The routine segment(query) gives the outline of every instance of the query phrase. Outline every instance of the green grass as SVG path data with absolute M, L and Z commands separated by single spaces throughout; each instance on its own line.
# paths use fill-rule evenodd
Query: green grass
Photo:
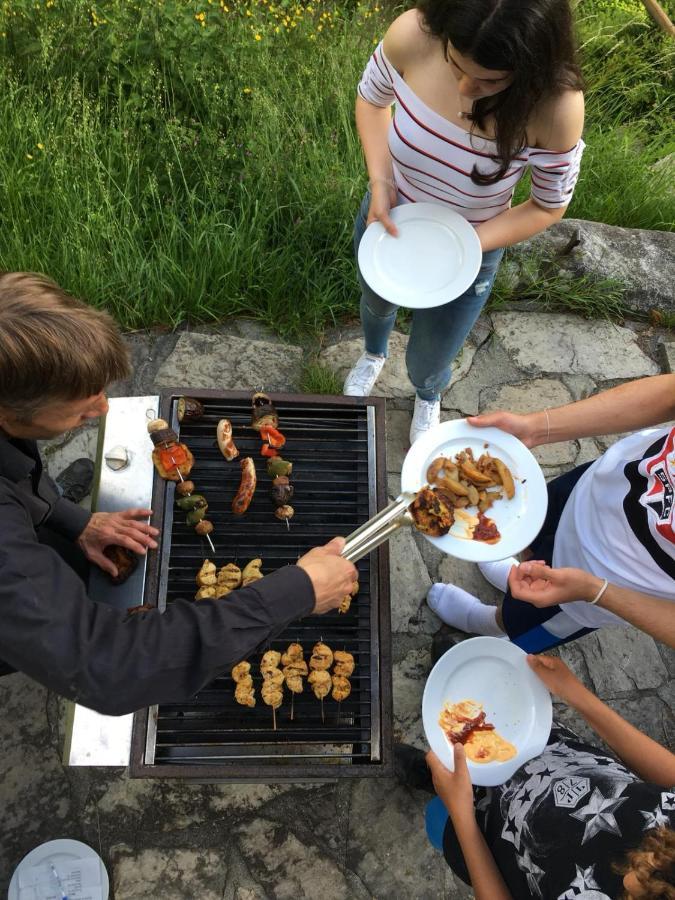
M 71 291 L 111 310 L 126 328 L 220 319 L 240 313 L 260 318 L 281 333 L 315 331 L 359 311 L 351 239 L 352 223 L 366 180 L 352 113 L 356 83 L 371 50 L 396 12 L 356 2 L 243 2 L 167 0 L 85 2 L 78 0 L 6 0 L 0 10 L 0 268 L 45 271 Z M 587 145 L 581 177 L 569 215 L 633 227 L 673 229 L 675 199 L 651 164 L 675 148 L 667 128 L 673 117 L 673 42 L 660 35 L 636 0 L 581 0 L 578 11 L 588 89 Z
M 558 270 L 547 261 L 534 254 L 528 257 L 520 256 L 518 262 L 518 276 L 515 280 L 508 265 L 508 250 L 505 265 L 499 270 L 489 301 L 489 310 L 495 310 L 512 301 L 536 304 L 539 309 L 552 312 L 569 311 L 587 318 L 605 318 L 613 320 L 622 320 L 626 313 L 625 290 L 621 283 L 614 279 L 603 279 L 586 276 L 574 276 Z
M 339 378 L 332 370 L 315 361 L 311 361 L 304 368 L 299 389 L 305 393 L 311 394 L 342 395 L 343 380 Z

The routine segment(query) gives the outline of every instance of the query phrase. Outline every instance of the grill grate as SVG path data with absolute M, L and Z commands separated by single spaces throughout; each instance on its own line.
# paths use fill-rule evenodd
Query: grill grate
M 304 778 L 318 777 L 331 764 L 333 774 L 387 774 L 389 767 L 390 711 L 390 658 L 386 548 L 358 563 L 360 591 L 346 616 L 336 612 L 295 622 L 269 645 L 282 652 L 291 641 L 301 643 L 308 660 L 312 645 L 321 638 L 334 649 L 346 649 L 356 657 L 350 697 L 339 705 L 329 695 L 321 705 L 305 682 L 303 693 L 294 697 L 291 716 L 291 693 L 285 689 L 283 705 L 276 711 L 276 731 L 272 726 L 272 711 L 260 699 L 259 653 L 250 658 L 258 703 L 252 710 L 234 703 L 234 681 L 225 673 L 188 702 L 155 707 L 136 730 L 132 752 L 132 775 L 214 776 L 221 780 L 282 778 L 300 764 Z M 385 472 L 383 444 L 383 401 L 273 395 L 282 431 L 288 440 L 281 454 L 293 463 L 294 515 L 289 528 L 274 517 L 265 460 L 260 455 L 260 437 L 250 426 L 250 394 L 190 392 L 205 404 L 205 417 L 181 427 L 181 436 L 196 457 L 190 478 L 208 499 L 218 566 L 233 561 L 242 568 L 251 558 L 262 557 L 264 574 L 295 561 L 307 549 L 358 527 L 385 502 Z M 149 575 L 145 601 L 164 607 L 180 597 L 192 597 L 196 589 L 195 576 L 204 558 L 214 558 L 207 542 L 184 524 L 184 515 L 174 507 L 174 486 L 157 480 L 153 508 L 162 511 L 162 545 L 156 570 Z M 219 452 L 215 438 L 216 424 L 223 416 L 231 420 L 240 457 L 252 456 L 256 463 L 258 487 L 245 517 L 234 517 L 229 506 L 240 481 L 239 459 L 227 464 Z M 175 392 L 162 395 L 161 414 L 175 424 Z

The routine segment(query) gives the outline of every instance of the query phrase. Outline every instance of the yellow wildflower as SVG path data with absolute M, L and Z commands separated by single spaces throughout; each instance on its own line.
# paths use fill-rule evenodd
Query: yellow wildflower
M 34 157 L 31 154 L 27 153 L 26 154 L 26 158 L 29 160 L 33 160 Z
M 252 93 L 252 89 L 249 87 L 244 87 L 243 89 L 243 93 L 245 94 L 249 94 Z
M 262 39 L 261 35 L 258 33 L 256 33 L 254 37 L 256 41 L 261 41 Z
M 37 143 L 37 148 L 42 151 L 44 150 L 44 145 L 41 143 Z

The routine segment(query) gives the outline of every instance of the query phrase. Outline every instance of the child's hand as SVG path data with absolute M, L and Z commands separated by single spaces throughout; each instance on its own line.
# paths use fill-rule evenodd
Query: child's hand
M 551 692 L 570 705 L 575 706 L 582 694 L 587 690 L 571 671 L 563 661 L 557 658 L 543 655 L 527 655 L 527 661 L 530 667 L 543 682 Z
M 432 750 L 428 752 L 426 760 L 431 772 L 434 787 L 453 820 L 474 818 L 474 805 L 472 784 L 466 761 L 464 747 L 458 743 L 454 745 L 454 760 L 455 772 L 450 772 Z
M 601 579 L 577 568 L 553 568 L 540 561 L 528 561 L 512 568 L 508 576 L 509 586 L 512 596 L 541 608 L 572 601 L 584 600 L 589 601 L 594 598 L 603 583 Z

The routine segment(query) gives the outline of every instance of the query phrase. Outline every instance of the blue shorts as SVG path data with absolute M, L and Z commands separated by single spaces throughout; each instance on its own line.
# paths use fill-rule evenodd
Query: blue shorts
M 507 590 L 502 607 L 502 615 L 505 629 L 511 641 L 528 653 L 538 653 L 574 640 L 597 629 L 579 627 L 560 605 L 541 608 L 515 598 Z M 547 483 L 548 505 L 547 514 L 542 528 L 530 547 L 534 559 L 544 560 L 548 565 L 552 565 L 555 534 L 566 503 L 580 477 L 592 463 L 587 463 Z

